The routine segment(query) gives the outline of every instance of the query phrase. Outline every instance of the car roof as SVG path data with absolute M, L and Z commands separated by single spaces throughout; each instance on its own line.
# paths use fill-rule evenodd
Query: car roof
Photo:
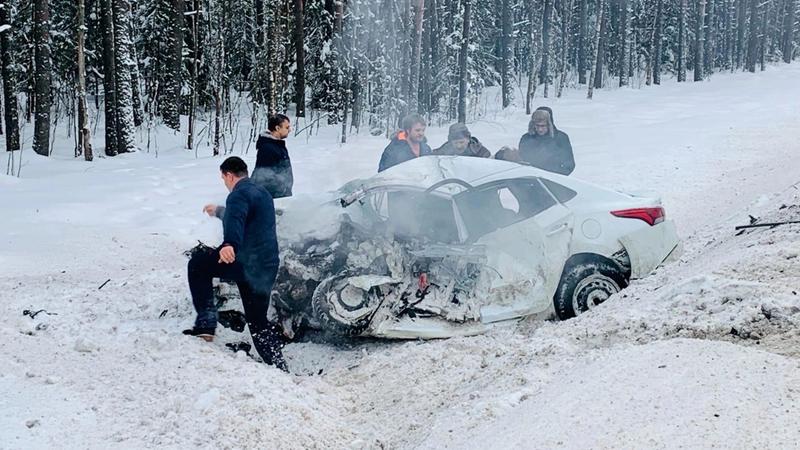
M 370 188 L 384 185 L 407 186 L 426 189 L 439 182 L 449 179 L 458 179 L 473 185 L 479 185 L 496 179 L 529 176 L 554 175 L 535 168 L 513 162 L 486 158 L 459 156 L 444 156 L 432 155 L 413 159 L 397 165 L 366 179 L 355 180 L 345 186 L 356 185 L 363 188 Z

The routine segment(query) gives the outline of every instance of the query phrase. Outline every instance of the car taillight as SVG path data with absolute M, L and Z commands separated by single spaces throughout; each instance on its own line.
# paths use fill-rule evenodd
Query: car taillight
M 639 219 L 644 221 L 651 226 L 663 222 L 665 218 L 665 212 L 663 207 L 651 207 L 647 208 L 637 208 L 613 211 L 609 212 L 616 217 Z

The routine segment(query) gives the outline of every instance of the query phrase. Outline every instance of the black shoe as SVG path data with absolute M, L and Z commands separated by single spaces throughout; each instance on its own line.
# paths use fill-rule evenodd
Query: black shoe
M 201 338 L 207 342 L 212 342 L 214 338 L 215 332 L 215 328 L 204 328 L 192 327 L 194 328 L 183 330 L 183 335 L 195 336 Z

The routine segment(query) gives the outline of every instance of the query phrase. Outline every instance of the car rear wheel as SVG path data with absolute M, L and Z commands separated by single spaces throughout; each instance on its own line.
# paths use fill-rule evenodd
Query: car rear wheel
M 349 276 L 340 274 L 328 278 L 322 281 L 315 290 L 312 299 L 313 313 L 324 329 L 340 335 L 359 335 L 368 327 L 376 309 L 380 306 L 380 301 L 383 296 L 379 286 L 373 287 L 366 291 L 348 283 Z
M 563 274 L 558 288 L 554 297 L 554 306 L 559 319 L 564 320 L 571 318 L 588 311 L 607 300 L 610 296 L 617 293 L 628 285 L 621 270 L 612 263 L 600 259 L 592 261 L 585 262 L 569 267 Z

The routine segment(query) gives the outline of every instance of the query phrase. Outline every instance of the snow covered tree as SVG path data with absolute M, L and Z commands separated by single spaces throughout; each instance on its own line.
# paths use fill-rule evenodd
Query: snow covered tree
M 17 87 L 14 65 L 14 56 L 11 50 L 12 33 L 14 28 L 11 24 L 11 16 L 12 16 L 8 2 L 4 2 L 0 4 L 0 77 L 2 78 L 3 90 L 3 106 L 4 130 L 6 146 L 6 151 L 13 151 L 20 150 L 20 141 L 18 119 L 16 91 Z
M 784 63 L 791 63 L 795 49 L 794 36 L 795 19 L 798 6 L 797 0 L 786 0 L 785 9 L 783 16 L 783 25 L 782 50 Z
M 131 44 L 129 32 L 131 28 L 130 23 L 131 10 L 129 0 L 113 0 L 113 20 L 115 101 L 115 106 L 117 118 L 117 153 L 131 152 L 135 150 L 134 136 L 135 132 L 132 70 L 136 64 L 130 52 Z
M 695 33 L 694 70 L 693 81 L 703 81 L 704 63 L 704 36 L 705 20 L 706 0 L 698 0 Z
M 458 114 L 457 121 L 460 123 L 466 123 L 467 89 L 467 70 L 470 36 L 471 10 L 471 5 L 473 0 L 463 0 L 463 21 L 462 32 L 458 62 L 459 71 L 458 108 Z
M 77 126 L 76 131 L 77 143 L 75 153 L 75 157 L 83 154 L 86 161 L 92 161 L 93 157 L 88 116 L 88 108 L 86 100 L 86 78 L 85 55 L 85 21 L 84 17 L 85 5 L 84 0 L 78 0 L 77 3 L 75 24 L 76 46 L 76 91 L 75 93 L 78 111 L 77 112 Z
M 678 41 L 678 68 L 677 81 L 681 82 L 686 81 L 686 55 L 687 51 L 686 44 L 687 39 L 686 34 L 687 22 L 687 0 L 681 0 L 680 9 L 678 34 L 679 32 Z
M 500 11 L 500 37 L 499 44 L 501 48 L 500 52 L 501 70 L 501 90 L 502 104 L 503 108 L 507 108 L 511 103 L 513 92 L 511 84 L 513 65 L 512 59 L 513 54 L 511 50 L 512 44 L 513 12 L 511 2 L 513 0 L 502 0 Z
M 33 71 L 35 90 L 35 124 L 33 150 L 40 155 L 49 156 L 50 152 L 50 110 L 52 102 L 50 81 L 52 70 L 52 64 L 50 52 L 50 14 L 48 0 L 34 0 L 34 73 Z
M 760 0 L 750 0 L 749 9 L 749 17 L 748 40 L 746 64 L 746 69 L 750 72 L 755 72 L 757 58 L 758 40 L 759 6 Z

